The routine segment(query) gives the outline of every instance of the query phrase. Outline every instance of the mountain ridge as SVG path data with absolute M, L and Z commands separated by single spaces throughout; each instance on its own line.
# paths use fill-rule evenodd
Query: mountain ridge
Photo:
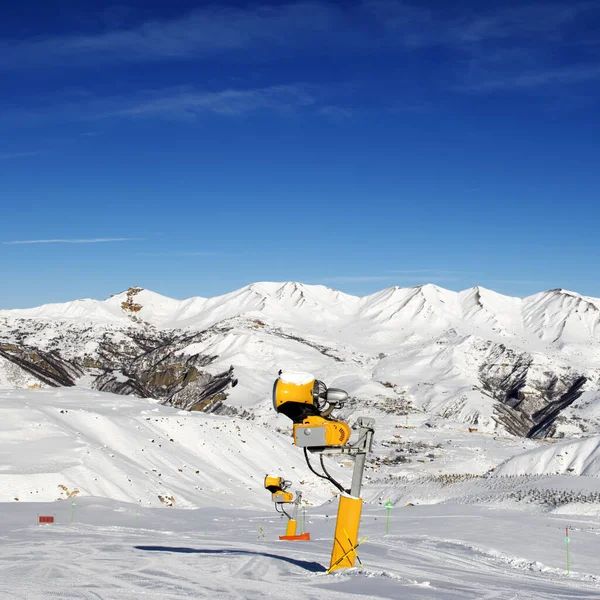
M 352 395 L 368 395 L 365 401 L 399 407 L 408 405 L 432 413 L 432 417 L 451 418 L 493 431 L 499 427 L 516 435 L 550 435 L 582 394 L 595 396 L 600 386 L 600 300 L 563 290 L 551 290 L 523 298 L 505 296 L 479 286 L 456 292 L 430 284 L 407 288 L 394 286 L 360 298 L 320 285 L 307 285 L 296 282 L 258 282 L 213 298 L 193 297 L 179 301 L 135 286 L 101 301 L 89 299 L 0 312 L 0 387 L 43 385 L 87 385 L 100 390 L 151 397 L 186 409 L 266 412 L 271 382 L 280 368 L 296 368 L 300 365 L 330 383 L 344 384 Z M 229 389 L 234 379 L 241 383 L 236 389 Z

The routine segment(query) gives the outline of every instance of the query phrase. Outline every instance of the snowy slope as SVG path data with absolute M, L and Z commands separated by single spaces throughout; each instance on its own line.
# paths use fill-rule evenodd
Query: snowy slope
M 293 600 L 395 599 L 432 600 L 528 599 L 533 600 L 597 599 L 600 594 L 600 565 L 597 556 L 599 518 L 578 517 L 575 523 L 561 515 L 539 516 L 509 511 L 444 505 L 393 509 L 388 536 L 384 508 L 364 510 L 360 535 L 368 538 L 358 550 L 363 567 L 326 574 L 333 539 L 333 520 L 321 510 L 308 510 L 305 527 L 311 534 L 311 542 L 284 542 L 277 540 L 285 525 L 273 513 L 226 510 L 209 507 L 192 511 L 147 508 L 136 511 L 137 506 L 94 499 L 79 501 L 71 524 L 71 503 L 0 505 L 0 599 L 5 600 L 46 600 L 50 598 L 71 598 L 81 600 L 120 600 L 127 598 L 154 600 L 212 599 L 216 600 L 282 598 Z M 566 572 L 564 541 L 565 526 L 570 525 L 571 550 L 570 573 Z M 58 524 L 40 527 L 35 526 L 36 514 L 55 514 Z
M 176 507 L 220 506 L 245 508 L 263 506 L 270 496 L 263 488 L 265 473 L 279 474 L 293 481 L 295 489 L 302 489 L 308 502 L 320 504 L 333 495 L 328 486 L 310 476 L 301 453 L 290 451 L 291 438 L 253 421 L 181 411 L 159 405 L 155 401 L 103 393 L 77 388 L 64 388 L 56 390 L 12 391 L 0 393 L 0 501 L 51 501 L 62 499 L 75 490 L 82 496 L 96 496 L 160 507 L 159 496 L 174 497 Z M 332 472 L 343 473 L 341 469 L 332 464 Z
M 513 458 L 502 464 L 498 469 L 498 474 L 505 475 L 522 475 L 531 474 L 538 475 L 571 473 L 575 475 L 580 475 L 600 477 L 600 436 L 594 436 L 584 439 L 571 440 L 528 451 Z

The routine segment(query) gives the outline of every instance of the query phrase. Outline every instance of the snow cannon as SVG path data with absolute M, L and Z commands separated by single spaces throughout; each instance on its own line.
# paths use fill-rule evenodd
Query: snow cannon
M 342 421 L 336 421 L 330 418 L 331 413 L 336 409 L 341 409 L 348 398 L 348 394 L 343 390 L 335 388 L 327 388 L 325 384 L 310 374 L 301 372 L 286 372 L 280 371 L 273 388 L 273 404 L 276 411 L 285 415 L 293 421 L 294 444 L 300 447 L 309 448 L 323 448 L 333 446 L 341 446 L 347 443 L 350 437 L 350 427 Z
M 291 486 L 291 482 L 280 477 L 270 476 L 266 475 L 264 486 L 272 495 L 272 499 L 275 504 L 292 503 L 293 501 L 293 493 L 285 491 Z
M 265 478 L 264 488 L 271 492 L 276 511 L 281 514 L 286 516 L 288 520 L 286 528 L 286 532 L 284 536 L 280 536 L 280 540 L 310 540 L 310 534 L 304 533 L 300 535 L 296 535 L 298 510 L 302 497 L 302 492 L 298 491 L 295 499 L 291 492 L 285 491 L 291 486 L 291 482 L 280 477 L 267 475 Z M 293 516 L 288 513 L 283 506 L 286 504 L 294 504 Z
M 315 475 L 330 482 L 341 492 L 339 502 L 329 573 L 337 569 L 353 567 L 358 556 L 356 550 L 359 545 L 358 536 L 362 506 L 361 490 L 367 452 L 372 451 L 375 419 L 364 417 L 357 417 L 358 438 L 354 443 L 350 443 L 350 428 L 346 423 L 331 419 L 332 410 L 342 408 L 349 395 L 341 389 L 329 388 L 309 373 L 280 371 L 273 387 L 273 404 L 276 412 L 284 414 L 293 421 L 294 445 L 302 447 L 307 465 Z M 354 466 L 351 486 L 348 490 L 327 471 L 324 461 L 325 455 L 354 457 Z M 309 454 L 320 454 L 321 473 L 312 465 Z M 281 510 L 286 514 L 281 503 Z

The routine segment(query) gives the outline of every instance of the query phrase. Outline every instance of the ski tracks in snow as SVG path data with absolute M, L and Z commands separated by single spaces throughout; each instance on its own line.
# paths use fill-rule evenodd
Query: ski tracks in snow
M 331 549 L 330 527 L 312 522 L 313 540 L 309 543 L 278 542 L 270 525 L 267 541 L 257 539 L 255 521 L 233 519 L 224 530 L 208 527 L 209 535 L 176 527 L 173 531 L 77 524 L 11 529 L 0 545 L 0 600 L 174 600 L 195 598 L 260 600 L 285 597 L 290 600 L 322 600 L 325 593 L 332 600 L 398 598 L 429 600 L 506 600 L 591 599 L 600 597 L 600 576 L 573 573 L 570 578 L 556 569 L 454 539 L 415 535 L 394 536 L 371 535 L 359 552 L 365 567 L 324 574 Z M 186 514 L 159 511 L 163 526 L 175 516 L 177 520 Z

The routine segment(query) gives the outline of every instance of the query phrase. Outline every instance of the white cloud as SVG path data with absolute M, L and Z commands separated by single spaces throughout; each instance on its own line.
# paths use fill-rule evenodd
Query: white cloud
M 500 78 L 492 79 L 483 79 L 458 87 L 460 91 L 483 92 L 491 92 L 501 90 L 536 88 L 542 86 L 579 83 L 592 80 L 600 79 L 600 63 L 590 65 L 577 65 L 556 69 L 547 69 L 534 72 L 515 74 Z
M 228 89 L 214 92 L 197 90 L 166 90 L 151 94 L 151 98 L 133 100 L 123 99 L 129 106 L 114 110 L 112 114 L 116 116 L 144 117 L 167 116 L 178 118 L 195 118 L 198 114 L 211 113 L 223 116 L 236 116 L 263 109 L 285 112 L 296 108 L 310 106 L 316 102 L 313 97 L 302 85 L 280 85 L 251 89 Z
M 120 28 L 89 34 L 38 37 L 22 41 L 5 41 L 0 44 L 0 68 L 11 69 L 43 65 L 106 63 L 118 61 L 135 62 L 160 59 L 181 59 L 210 55 L 216 52 L 239 50 L 258 45 L 295 46 L 309 38 L 320 37 L 323 42 L 331 38 L 332 29 L 336 29 L 336 21 L 343 22 L 344 11 L 329 2 L 298 2 L 274 6 L 259 5 L 251 8 L 240 8 L 212 5 L 171 20 L 151 20 L 129 28 Z
M 143 257 L 204 257 L 215 256 L 221 253 L 206 251 L 174 251 L 170 252 L 166 251 L 167 252 L 139 252 L 135 254 L 136 256 Z
M 401 0 L 366 0 L 338 4 L 330 1 L 307 0 L 273 5 L 258 4 L 243 8 L 212 4 L 169 20 L 151 20 L 128 27 L 117 26 L 93 33 L 56 36 L 38 36 L 23 40 L 5 40 L 0 43 L 0 69 L 21 69 L 25 67 L 137 62 L 152 60 L 177 60 L 213 56 L 228 51 L 242 52 L 250 48 L 300 48 L 306 52 L 316 48 L 339 47 L 355 48 L 391 46 L 410 48 L 446 45 L 457 46 L 478 44 L 487 40 L 499 40 L 518 36 L 543 38 L 561 31 L 563 27 L 595 7 L 593 2 L 565 2 L 520 3 L 516 6 L 497 8 L 493 2 L 462 11 L 451 4 L 443 10 L 432 10 L 414 0 L 411 5 Z
M 3 245 L 15 245 L 38 244 L 59 244 L 63 243 L 72 244 L 101 243 L 115 242 L 132 241 L 138 241 L 144 238 L 89 238 L 87 239 L 48 239 L 28 240 L 6 241 L 0 242 Z
M 38 154 L 38 152 L 18 152 L 14 153 L 0 153 L 0 160 L 8 160 L 18 158 L 34 156 Z
M 0 124 L 12 126 L 18 124 L 30 126 L 48 122 L 89 122 L 109 118 L 162 118 L 182 120 L 193 120 L 202 115 L 215 115 L 223 117 L 234 117 L 260 111 L 268 111 L 286 116 L 303 109 L 318 110 L 319 104 L 316 96 L 321 87 L 302 83 L 296 83 L 258 88 L 236 89 L 232 88 L 213 91 L 186 86 L 141 90 L 128 95 L 98 97 L 90 93 L 78 91 L 68 92 L 44 99 L 46 106 L 5 111 L 0 116 Z
M 321 278 L 317 281 L 323 282 L 336 283 L 350 283 L 373 282 L 414 282 L 415 280 L 456 281 L 456 277 L 445 275 L 439 275 L 432 271 L 401 271 L 383 275 L 366 275 L 336 276 Z

